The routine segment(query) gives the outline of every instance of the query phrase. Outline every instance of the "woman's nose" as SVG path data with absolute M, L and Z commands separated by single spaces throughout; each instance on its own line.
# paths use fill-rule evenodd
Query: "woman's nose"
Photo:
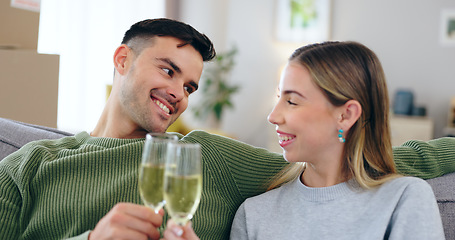
M 278 124 L 280 123 L 279 116 L 277 108 L 277 107 L 276 105 L 268 116 L 267 118 L 270 123 L 273 124 Z

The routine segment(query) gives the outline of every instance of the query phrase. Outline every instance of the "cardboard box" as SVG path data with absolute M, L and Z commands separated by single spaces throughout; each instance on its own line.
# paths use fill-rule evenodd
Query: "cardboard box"
M 0 117 L 51 127 L 57 127 L 58 80 L 59 74 L 59 55 L 38 54 L 35 50 L 5 50 L 0 49 Z
M 11 7 L 11 0 L 0 0 L 0 49 L 2 45 L 3 46 L 12 46 L 17 48 L 26 49 L 37 49 L 38 36 L 39 28 L 39 19 L 40 13 Z

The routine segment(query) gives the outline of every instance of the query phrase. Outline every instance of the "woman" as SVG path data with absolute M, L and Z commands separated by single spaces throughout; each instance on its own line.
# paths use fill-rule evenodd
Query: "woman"
M 382 67 L 376 55 L 366 47 L 356 42 L 328 42 L 319 44 L 308 45 L 298 49 L 292 54 L 281 78 L 279 100 L 268 119 L 276 128 L 285 159 L 291 163 L 273 182 L 268 192 L 248 199 L 242 204 L 236 214 L 231 231 L 231 239 L 416 239 L 444 239 L 444 234 L 437 204 L 431 188 L 425 181 L 418 178 L 401 176 L 397 174 L 393 160 L 388 118 L 389 108 L 387 87 Z M 170 239 L 179 233 L 171 223 L 165 237 Z M 184 239 L 195 239 L 194 235 L 190 235 L 192 229 L 186 226 Z
M 292 55 L 281 79 L 279 101 L 267 119 L 276 126 L 280 144 L 283 149 L 285 159 L 292 163 L 272 185 L 270 189 L 280 187 L 245 201 L 238 210 L 231 231 L 231 239 L 444 239 L 444 234 L 437 204 L 431 188 L 424 180 L 412 177 L 403 177 L 397 174 L 393 160 L 388 118 L 389 108 L 387 87 L 383 70 L 377 56 L 367 47 L 355 42 L 329 42 L 302 47 L 296 50 Z

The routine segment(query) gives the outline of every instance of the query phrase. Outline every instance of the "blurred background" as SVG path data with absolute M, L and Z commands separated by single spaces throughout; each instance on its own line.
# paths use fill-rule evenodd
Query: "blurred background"
M 26 122 L 54 127 L 75 133 L 79 131 L 92 131 L 102 110 L 113 74 L 112 56 L 124 33 L 133 23 L 146 18 L 167 17 L 177 19 L 188 23 L 211 38 L 218 53 L 232 62 L 224 63 L 220 61 L 207 64 L 206 68 L 216 72 L 216 67 L 230 66 L 229 71 L 216 75 L 227 86 L 228 98 L 223 100 L 224 107 L 218 122 L 211 117 L 203 118 L 195 116 L 194 112 L 205 100 L 203 91 L 199 91 L 190 97 L 190 107 L 182 116 L 180 124 L 187 130 L 203 129 L 226 135 L 257 146 L 279 151 L 275 129 L 266 119 L 276 100 L 276 91 L 280 73 L 293 49 L 315 41 L 332 40 L 353 40 L 363 43 L 377 53 L 383 65 L 387 78 L 392 109 L 392 132 L 394 146 L 408 139 L 428 139 L 452 135 L 454 125 L 452 104 L 455 93 L 455 37 L 449 33 L 455 23 L 455 0 L 424 0 L 406 1 L 386 0 L 376 1 L 354 0 L 331 0 L 295 1 L 316 4 L 315 14 L 324 24 L 317 28 L 326 31 L 317 39 L 293 37 L 288 39 L 278 36 L 277 31 L 283 18 L 281 4 L 288 4 L 292 0 L 183 0 L 81 1 L 57 0 L 26 1 L 0 0 L 0 116 Z M 206 74 L 201 81 L 201 88 L 215 77 Z M 396 111 L 403 106 L 409 107 L 409 112 Z M 399 97 L 399 107 L 394 99 Z M 234 48 L 236 53 L 228 55 Z

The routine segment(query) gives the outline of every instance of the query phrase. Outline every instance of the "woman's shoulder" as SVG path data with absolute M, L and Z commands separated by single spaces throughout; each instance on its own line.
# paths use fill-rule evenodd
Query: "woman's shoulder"
M 411 176 L 402 176 L 395 178 L 389 181 L 391 183 L 399 185 L 409 185 L 422 184 L 427 185 L 428 183 L 424 180 L 420 178 Z
M 421 194 L 424 192 L 431 192 L 432 194 L 432 189 L 429 183 L 428 183 L 424 180 L 420 178 L 411 176 L 401 176 L 403 177 L 398 177 L 391 180 L 383 184 L 382 188 L 397 190 L 401 190 L 403 192 L 417 194 Z
M 252 197 L 246 199 L 245 204 L 246 206 L 256 208 L 260 208 L 267 207 L 264 205 L 272 205 L 285 199 L 290 198 L 287 195 L 291 194 L 292 190 L 292 185 L 294 185 L 289 183 L 282 186 L 268 191 Z

